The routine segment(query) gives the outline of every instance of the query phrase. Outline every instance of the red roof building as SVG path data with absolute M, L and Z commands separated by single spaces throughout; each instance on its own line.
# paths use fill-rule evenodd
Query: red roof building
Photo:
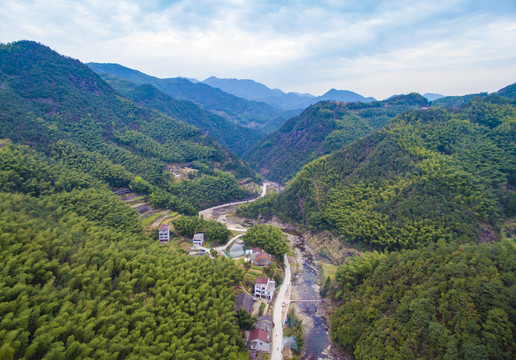
M 269 335 L 264 331 L 260 329 L 255 329 L 250 332 L 248 345 L 251 350 L 261 351 L 266 352 L 270 352 L 270 350 Z

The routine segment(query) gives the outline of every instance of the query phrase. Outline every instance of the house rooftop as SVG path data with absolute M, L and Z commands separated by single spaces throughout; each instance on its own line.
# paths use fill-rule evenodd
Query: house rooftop
M 168 230 L 169 228 L 170 227 L 166 224 L 164 225 L 160 225 L 159 230 Z
M 257 277 L 256 279 L 256 283 L 259 284 L 267 284 L 269 280 L 268 278 L 262 277 Z
M 268 337 L 267 333 L 263 330 L 259 329 L 255 329 L 251 331 L 249 337 L 249 341 L 258 340 L 268 343 Z
M 258 317 L 257 321 L 268 321 L 272 323 L 273 323 L 273 317 L 270 315 L 263 315 L 259 317 Z
M 241 293 L 236 296 L 235 303 L 235 311 L 237 311 L 237 313 L 240 309 L 244 309 L 249 312 L 253 311 L 252 310 L 253 304 L 254 301 L 252 296 L 246 293 Z
M 204 233 L 197 233 L 193 235 L 193 240 L 204 240 Z

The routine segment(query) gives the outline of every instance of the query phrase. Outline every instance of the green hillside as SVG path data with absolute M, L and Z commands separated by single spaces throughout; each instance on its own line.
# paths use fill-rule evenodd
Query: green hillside
M 339 259 L 334 255 L 330 257 L 339 263 L 335 283 L 327 276 L 321 289 L 321 295 L 332 298 L 335 310 L 330 318 L 332 339 L 359 359 L 513 359 L 515 350 L 516 316 L 514 301 L 516 290 L 515 235 L 516 195 L 516 107 L 511 100 L 490 96 L 474 99 L 457 110 L 431 109 L 409 111 L 396 117 L 388 126 L 305 166 L 280 194 L 269 196 L 238 208 L 239 215 L 256 218 L 276 216 L 319 234 L 319 243 L 314 244 L 320 255 L 333 249 L 329 237 L 340 239 L 343 248 L 355 247 L 362 254 Z
M 333 296 L 340 305 L 331 322 L 331 333 L 334 340 L 354 353 L 356 359 L 502 359 L 512 360 L 516 351 L 515 344 L 516 309 L 513 304 L 516 288 L 516 247 L 513 239 L 498 243 L 464 246 L 436 244 L 424 249 L 386 255 L 371 254 L 364 257 L 355 257 L 337 270 L 338 288 Z
M 297 222 L 313 230 L 329 229 L 337 234 L 344 243 L 365 245 L 372 248 L 396 250 L 423 246 L 441 239 L 448 241 L 490 241 L 497 238 L 499 224 L 504 215 L 514 215 L 515 209 L 516 154 L 515 135 L 516 107 L 507 101 L 500 103 L 501 99 L 495 96 L 493 103 L 488 99 L 474 101 L 460 111 L 432 110 L 411 111 L 400 115 L 386 128 L 305 166 L 281 194 L 261 200 L 242 208 L 241 213 L 251 216 L 276 214 L 286 220 Z
M 354 141 L 387 124 L 389 120 L 405 110 L 427 106 L 429 102 L 417 93 L 404 96 L 398 96 L 381 102 L 359 103 L 321 102 L 311 106 L 298 116 L 290 119 L 278 130 L 262 139 L 255 149 L 251 150 L 244 156 L 255 170 L 259 172 L 267 179 L 284 183 L 295 175 L 305 164 Z
M 218 143 L 226 147 L 238 155 L 242 155 L 246 151 L 255 146 L 264 135 L 260 130 L 240 126 L 222 117 L 208 111 L 202 109 L 190 101 L 184 101 L 176 100 L 160 91 L 152 85 L 146 84 L 139 86 L 125 79 L 106 73 L 98 73 L 104 80 L 116 90 L 139 105 L 152 109 L 157 110 L 176 119 L 192 125 L 213 137 Z
M 253 173 L 226 150 L 195 128 L 158 112 L 145 109 L 120 96 L 90 69 L 76 60 L 61 56 L 44 46 L 33 42 L 24 41 L 0 46 L 0 264 L 0 359 L 235 359 L 245 345 L 235 323 L 234 288 L 242 279 L 241 271 L 229 260 L 191 257 L 172 246 L 161 245 L 143 230 L 141 217 L 114 194 L 112 188 L 130 186 L 133 190 L 147 195 L 151 204 L 193 214 L 201 207 L 250 196 L 249 192 L 240 188 L 238 183 Z M 170 164 L 180 165 L 187 163 L 198 170 L 192 178 L 177 181 L 167 168 Z
M 238 328 L 231 323 L 235 320 L 233 287 L 241 278 L 240 271 L 229 261 L 192 258 L 168 246 L 163 246 L 143 233 L 140 217 L 114 194 L 106 184 L 87 171 L 80 171 L 63 162 L 45 156 L 26 146 L 9 145 L 0 149 L 0 263 L 0 305 L 0 359 L 66 359 L 83 358 L 100 359 L 133 358 L 166 359 L 234 359 L 242 345 L 239 341 Z
M 488 96 L 488 92 L 481 92 L 483 93 L 469 94 L 461 96 L 448 96 L 437 99 L 431 102 L 432 107 L 439 107 L 443 108 L 450 107 L 460 107 L 466 104 L 475 98 L 484 98 Z M 512 84 L 505 87 L 494 93 L 490 94 L 492 96 L 496 96 L 496 95 L 511 99 L 516 99 L 516 84 Z
M 0 91 L 0 136 L 20 144 L 29 144 L 35 149 L 56 160 L 66 162 L 69 166 L 94 172 L 112 187 L 130 186 L 136 177 L 141 177 L 148 185 L 144 192 L 157 194 L 166 207 L 183 212 L 193 213 L 200 208 L 218 204 L 230 199 L 240 199 L 251 195 L 238 187 L 238 179 L 255 178 L 254 173 L 237 158 L 219 145 L 212 138 L 201 133 L 198 129 L 158 112 L 146 109 L 119 95 L 95 73 L 78 61 L 59 55 L 48 48 L 32 42 L 20 42 L 0 46 L 0 77 L 2 84 Z M 177 182 L 167 167 L 171 164 L 187 164 L 199 170 L 194 180 Z M 226 169 L 234 174 L 226 173 L 215 169 Z M 218 186 L 224 186 L 225 192 L 219 192 Z

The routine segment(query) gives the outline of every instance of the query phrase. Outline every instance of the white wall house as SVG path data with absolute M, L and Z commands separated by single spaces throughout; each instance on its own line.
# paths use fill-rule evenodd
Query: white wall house
M 268 278 L 262 277 L 258 277 L 255 284 L 254 291 L 254 295 L 255 297 L 264 298 L 271 300 L 274 295 L 275 287 L 275 281 Z
M 193 239 L 192 241 L 194 246 L 202 246 L 204 243 L 204 233 L 197 233 L 193 235 Z
M 160 225 L 159 230 L 159 239 L 161 244 L 164 244 L 169 243 L 170 235 L 169 226 L 167 225 Z

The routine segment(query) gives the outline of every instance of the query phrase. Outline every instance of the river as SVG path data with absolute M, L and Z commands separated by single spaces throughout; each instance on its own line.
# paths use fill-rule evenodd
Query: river
M 316 360 L 317 359 L 341 359 L 331 351 L 331 341 L 328 329 L 325 310 L 321 302 L 310 301 L 312 302 L 292 302 L 296 308 L 296 315 L 303 320 L 304 328 L 304 332 L 305 348 L 302 359 Z M 297 234 L 288 236 L 296 252 L 297 261 L 300 265 L 298 269 L 297 280 L 294 275 L 291 300 L 321 300 L 318 283 L 319 279 L 318 269 L 312 252 L 306 245 L 304 238 L 301 234 Z

